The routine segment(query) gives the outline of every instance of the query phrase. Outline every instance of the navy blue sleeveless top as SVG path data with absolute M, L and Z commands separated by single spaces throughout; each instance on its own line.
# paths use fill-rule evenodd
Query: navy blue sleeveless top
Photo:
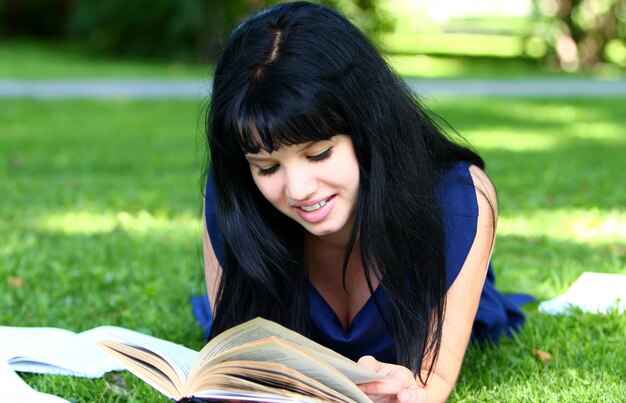
M 348 329 L 344 328 L 335 313 L 310 282 L 308 293 L 312 331 L 311 338 L 347 357 L 357 360 L 364 355 L 372 355 L 382 362 L 396 362 L 392 329 L 387 327 L 372 296 L 365 304 L 353 319 Z M 439 180 L 436 191 L 443 217 L 445 234 L 446 270 L 448 288 L 454 282 L 463 265 L 475 238 L 477 225 L 478 207 L 474 185 L 469 170 L 470 162 L 459 162 L 446 172 Z M 529 300 L 523 296 L 504 296 L 495 289 L 495 279 L 493 269 L 490 262 L 473 328 L 472 338 L 478 340 L 489 340 L 496 342 L 501 335 L 508 336 L 524 324 L 524 317 L 518 305 Z M 214 193 L 212 176 L 210 174 L 207 185 L 205 204 L 205 217 L 211 242 L 219 262 L 223 264 L 222 241 L 215 213 Z M 204 329 L 207 337 L 212 323 L 212 316 L 208 299 L 205 295 L 200 297 L 192 297 L 192 307 L 196 318 Z M 378 287 L 374 294 L 388 323 L 392 323 L 392 316 L 388 300 L 382 287 Z

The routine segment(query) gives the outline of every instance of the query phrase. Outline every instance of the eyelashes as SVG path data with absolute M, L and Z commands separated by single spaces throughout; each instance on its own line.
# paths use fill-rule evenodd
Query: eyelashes
M 256 173 L 260 176 L 267 176 L 272 174 L 277 171 L 278 167 L 278 164 L 268 168 L 258 168 L 258 173 Z
M 322 161 L 328 159 L 332 155 L 333 147 L 331 147 L 319 154 L 313 156 L 307 157 L 310 160 L 316 162 Z
M 328 149 L 318 154 L 311 156 L 306 157 L 309 161 L 314 162 L 320 162 L 328 159 L 332 156 L 333 152 L 333 147 L 329 147 Z M 257 174 L 260 176 L 267 176 L 272 174 L 276 172 L 279 168 L 279 164 L 274 165 L 268 168 L 258 168 Z

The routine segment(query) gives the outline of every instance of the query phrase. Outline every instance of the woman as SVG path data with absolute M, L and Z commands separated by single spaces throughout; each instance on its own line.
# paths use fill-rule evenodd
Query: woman
M 314 3 L 297 2 L 280 4 L 247 20 L 232 34 L 216 68 L 208 124 L 211 165 L 205 205 L 204 249 L 208 294 L 214 317 L 210 333 L 215 334 L 258 315 L 290 327 L 378 372 L 390 375 L 390 381 L 360 385 L 369 396 L 382 401 L 444 401 L 454 386 L 470 336 L 494 339 L 523 323 L 521 312 L 495 291 L 489 262 L 495 235 L 497 204 L 495 192 L 478 154 L 449 140 L 423 109 L 402 81 L 392 72 L 363 34 L 337 13 Z

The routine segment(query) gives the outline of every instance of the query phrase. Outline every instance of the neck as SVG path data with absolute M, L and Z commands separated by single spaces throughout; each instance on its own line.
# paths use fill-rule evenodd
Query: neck
M 319 237 L 306 233 L 304 241 L 305 254 L 309 263 L 317 262 L 318 263 L 334 261 L 335 262 L 343 262 L 345 254 L 349 236 L 340 237 L 334 236 L 327 236 Z M 357 234 L 351 253 L 351 260 L 354 260 L 358 255 L 360 258 L 360 240 Z
M 323 237 L 319 237 L 308 234 L 304 239 L 305 257 L 310 271 L 309 275 L 312 280 L 329 277 L 334 278 L 342 273 L 342 268 L 345 257 L 347 242 L 347 238 Z M 349 272 L 355 269 L 360 273 L 362 270 L 359 236 L 357 236 L 351 252 L 348 267 Z
M 344 232 L 335 233 L 322 236 L 315 236 L 305 231 L 305 246 L 307 249 L 311 248 L 315 249 L 322 248 L 329 251 L 337 251 L 344 252 L 350 236 L 350 231 L 342 231 Z M 355 242 L 355 248 L 359 241 L 358 233 Z

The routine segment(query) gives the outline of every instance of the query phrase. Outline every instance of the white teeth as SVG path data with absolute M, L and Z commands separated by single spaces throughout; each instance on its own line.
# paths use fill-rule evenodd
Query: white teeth
M 303 210 L 307 212 L 311 212 L 315 211 L 324 206 L 327 202 L 328 201 L 324 200 L 322 201 L 310 206 L 300 206 Z

